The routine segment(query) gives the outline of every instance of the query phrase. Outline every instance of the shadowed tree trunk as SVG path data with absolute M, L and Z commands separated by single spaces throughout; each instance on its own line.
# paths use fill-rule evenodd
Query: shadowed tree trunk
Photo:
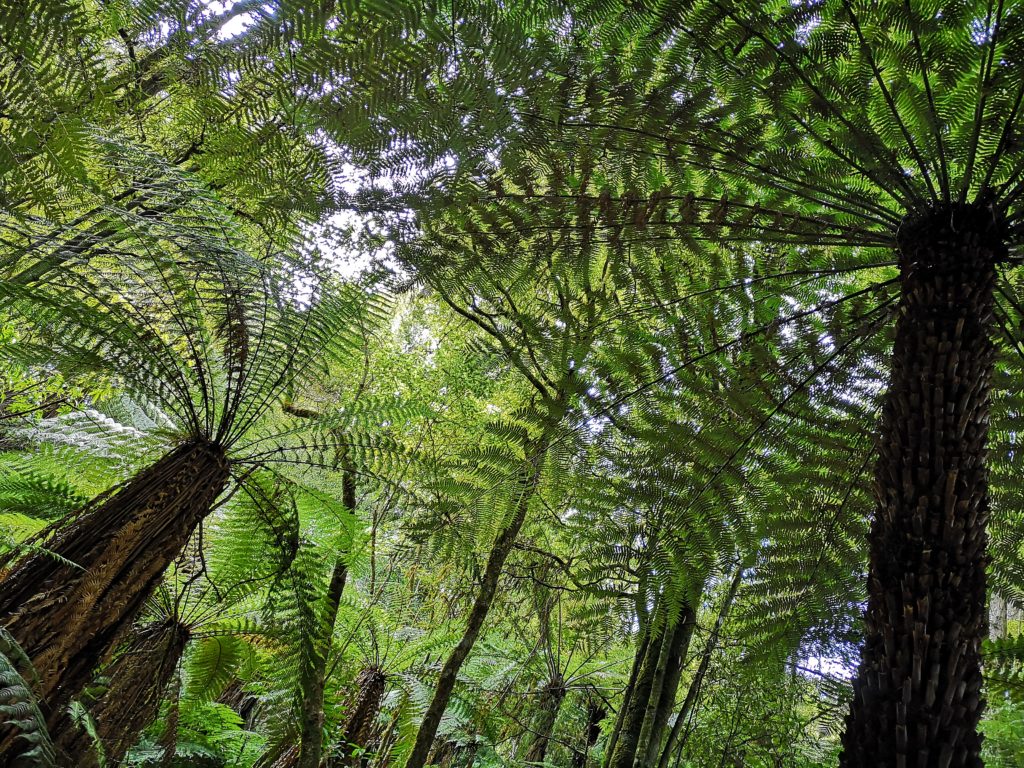
M 587 723 L 584 738 L 584 748 L 580 750 L 573 750 L 572 768 L 586 768 L 588 755 L 600 736 L 600 724 L 607 716 L 607 710 L 602 704 L 598 704 L 591 701 L 587 707 Z
M 177 621 L 168 620 L 139 627 L 117 657 L 102 672 L 110 681 L 108 688 L 95 704 L 89 707 L 108 765 L 119 765 L 127 752 L 136 742 L 143 729 L 156 719 L 163 696 L 181 658 L 189 638 L 188 629 Z M 99 765 L 90 736 L 83 729 L 74 727 L 66 717 L 56 730 L 56 742 L 62 763 L 70 768 L 92 768 Z
M 547 448 L 547 438 L 543 437 L 529 449 L 529 468 L 523 474 L 513 516 L 498 535 L 491 549 L 480 586 L 466 622 L 466 627 L 461 638 L 442 667 L 433 698 L 427 708 L 405 768 L 422 768 L 427 762 L 442 717 L 455 685 L 458 673 L 475 644 L 491 606 L 505 562 L 525 521 L 530 501 L 540 481 L 541 467 Z
M 676 763 L 679 759 L 679 752 L 685 743 L 686 737 L 683 730 L 697 700 L 712 657 L 718 643 L 718 639 L 723 625 L 740 586 L 743 570 L 738 565 L 727 594 L 721 606 L 714 625 L 705 645 L 698 667 L 688 687 L 686 695 L 671 729 L 666 743 L 658 761 L 658 768 L 668 768 L 674 750 L 676 753 Z
M 624 726 L 627 714 L 630 710 L 632 700 L 640 679 L 640 674 L 652 640 L 648 632 L 642 630 L 642 635 L 639 640 L 626 689 L 605 749 L 605 757 L 603 764 L 607 766 L 617 746 L 619 736 Z
M 634 682 L 627 694 L 617 725 L 617 735 L 605 759 L 605 768 L 633 768 L 634 764 L 644 760 L 648 752 L 648 744 L 653 737 L 659 742 L 673 704 L 680 677 L 682 660 L 693 632 L 693 611 L 687 605 L 673 626 L 667 627 L 662 624 L 646 644 L 644 655 Z
M 108 658 L 120 635 L 130 624 L 172 560 L 178 555 L 229 479 L 229 465 L 221 447 L 205 442 L 189 442 L 177 448 L 112 493 L 100 497 L 70 523 L 54 527 L 41 545 L 61 559 L 37 551 L 22 558 L 6 570 L 0 583 L 0 620 L 29 655 L 40 677 L 40 692 L 52 728 L 60 719 L 70 699 L 91 682 L 94 670 Z
M 617 723 L 614 741 L 605 758 L 605 768 L 632 768 L 638 746 L 644 719 L 658 672 L 658 663 L 666 638 L 666 628 L 662 625 L 656 629 L 650 628 L 654 633 L 641 645 L 643 656 L 634 662 L 639 665 L 637 672 L 624 700 Z
M 953 206 L 904 222 L 900 232 L 899 252 L 902 286 L 889 387 L 884 405 L 875 478 L 876 512 L 871 526 L 866 637 L 843 742 L 842 767 L 980 768 L 980 736 L 976 729 L 982 710 L 980 648 L 986 625 L 986 526 L 989 515 L 986 455 L 994 345 L 992 340 L 995 266 L 1006 255 L 999 226 L 986 206 Z
M 696 616 L 692 608 L 687 605 L 683 609 L 660 662 L 660 685 L 657 681 L 648 705 L 635 763 L 643 768 L 653 768 L 656 764 L 668 718 L 673 709 L 682 671 L 684 658 L 694 631 Z

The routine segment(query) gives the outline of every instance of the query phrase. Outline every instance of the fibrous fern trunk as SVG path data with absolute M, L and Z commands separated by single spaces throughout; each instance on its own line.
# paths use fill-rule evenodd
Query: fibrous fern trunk
M 866 637 L 843 742 L 841 764 L 847 768 L 956 768 L 981 766 L 978 722 L 982 711 L 980 649 L 985 630 L 987 520 L 989 516 L 986 450 L 994 353 L 993 332 L 995 265 L 1006 256 L 999 227 L 988 207 L 951 206 L 903 223 L 899 245 L 902 287 L 889 388 L 884 405 L 875 486 L 877 508 L 871 528 Z
M 590 750 L 596 744 L 601 732 L 600 726 L 602 721 L 607 717 L 607 710 L 602 703 L 596 703 L 592 701 L 588 704 L 587 709 L 586 729 L 584 735 L 583 748 L 573 752 L 572 768 L 586 768 Z
M 360 756 L 371 741 L 385 691 L 387 679 L 385 674 L 378 667 L 368 667 L 360 672 L 357 678 L 358 692 L 347 717 L 343 731 L 343 758 L 342 765 L 354 768 L 360 765 Z
M 96 730 L 103 747 L 106 765 L 119 765 L 128 751 L 136 742 L 143 729 L 155 720 L 164 694 L 180 661 L 189 637 L 188 629 L 178 621 L 167 620 L 138 628 L 111 664 L 104 669 L 104 676 L 110 679 L 109 687 L 89 711 L 96 725 Z M 100 764 L 89 735 L 82 729 L 76 729 L 66 722 L 57 728 L 56 738 L 63 764 L 71 768 L 91 768 Z
M 178 447 L 111 494 L 100 497 L 67 525 L 56 527 L 41 544 L 48 552 L 35 552 L 12 564 L 0 582 L 0 619 L 25 650 L 40 676 L 40 692 L 52 727 L 57 723 L 69 701 L 91 681 L 93 671 L 109 657 L 119 637 L 130 625 L 171 561 L 178 555 L 229 479 L 229 464 L 221 447 L 207 442 L 191 442 Z

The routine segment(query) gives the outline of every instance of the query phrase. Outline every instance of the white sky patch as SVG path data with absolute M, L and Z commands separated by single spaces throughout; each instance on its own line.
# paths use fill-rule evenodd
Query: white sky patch
M 257 12 L 249 11 L 238 15 L 228 20 L 218 31 L 216 37 L 220 40 L 226 40 L 239 35 L 255 23 L 258 17 Z M 223 2 L 219 0 L 212 0 L 206 5 L 213 13 L 219 15 L 236 6 L 237 2 Z

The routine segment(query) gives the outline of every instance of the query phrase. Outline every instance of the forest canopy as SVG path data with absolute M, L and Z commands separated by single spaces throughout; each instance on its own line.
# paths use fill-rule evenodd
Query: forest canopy
M 396 768 L 705 768 L 1011 768 L 1024 764 L 1024 482 L 1024 3 L 1017 0 L 679 0 L 654 4 L 608 0 L 27 0 L 0 3 L 0 765 L 21 767 Z

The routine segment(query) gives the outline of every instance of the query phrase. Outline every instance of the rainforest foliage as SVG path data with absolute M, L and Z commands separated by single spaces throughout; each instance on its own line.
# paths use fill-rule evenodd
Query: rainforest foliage
M 560 768 L 1007 767 L 1024 765 L 1024 280 L 1024 3 L 1019 0 L 506 0 L 0 0 L 0 764 L 14 766 L 317 768 L 556 766 Z

